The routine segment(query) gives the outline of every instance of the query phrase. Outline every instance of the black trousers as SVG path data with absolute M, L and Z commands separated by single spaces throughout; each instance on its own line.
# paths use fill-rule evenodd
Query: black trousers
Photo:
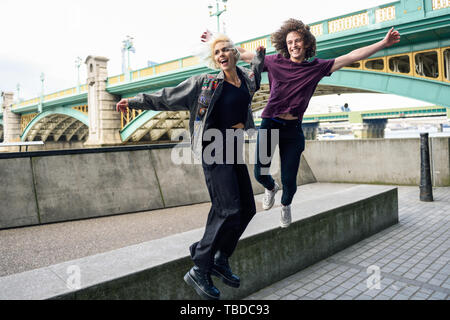
M 279 144 L 279 149 L 281 164 L 281 179 L 283 191 L 281 201 L 282 205 L 290 205 L 297 190 L 297 176 L 302 152 L 305 150 L 305 138 L 301 126 L 301 122 L 297 120 L 269 119 L 263 118 L 258 133 L 256 155 L 256 164 L 254 168 L 254 175 L 257 181 L 263 185 L 266 189 L 273 190 L 275 182 L 273 178 L 269 173 L 271 162 L 276 145 Z M 273 130 L 279 130 L 279 141 L 271 141 L 270 137 Z M 261 151 L 265 158 L 267 155 L 270 160 L 265 163 L 261 163 Z M 261 139 L 261 134 L 265 134 L 267 139 Z
M 216 164 L 208 165 L 203 162 L 203 168 L 207 186 L 211 199 L 212 205 L 208 216 L 204 234 L 201 240 L 195 243 L 190 246 L 190 251 L 193 262 L 197 266 L 202 270 L 209 271 L 213 264 L 215 253 L 219 250 L 229 257 L 232 255 L 238 243 L 239 239 L 256 212 L 253 192 L 249 175 L 246 164 Z

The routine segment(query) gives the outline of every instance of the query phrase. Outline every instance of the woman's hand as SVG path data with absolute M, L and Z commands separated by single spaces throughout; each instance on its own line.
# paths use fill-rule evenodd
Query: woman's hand
M 129 106 L 128 101 L 128 99 L 121 99 L 116 105 L 116 110 L 119 112 L 126 113 Z
M 204 42 L 209 42 L 209 41 L 211 38 L 213 34 L 208 30 L 204 31 L 201 37 L 201 41 Z

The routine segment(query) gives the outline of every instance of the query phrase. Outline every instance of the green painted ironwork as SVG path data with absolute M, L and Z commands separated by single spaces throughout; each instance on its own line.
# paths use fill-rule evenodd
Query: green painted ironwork
M 45 111 L 44 111 L 36 116 L 27 126 L 21 136 L 21 140 L 24 142 L 29 132 L 33 127 L 35 124 L 39 123 L 39 121 L 46 117 L 51 115 L 58 114 L 66 115 L 66 116 L 74 118 L 81 122 L 87 126 L 89 126 L 88 116 L 77 110 L 71 108 L 61 107 L 55 107 L 55 108 Z
M 383 5 L 312 23 L 311 26 L 322 26 L 321 34 L 317 34 L 318 57 L 325 58 L 332 58 L 356 48 L 380 40 L 390 27 L 394 26 L 402 33 L 402 42 L 398 45 L 378 53 L 373 57 L 403 53 L 436 47 L 450 46 L 450 7 L 433 10 L 432 0 L 402 0 Z M 109 84 L 110 80 L 121 76 L 109 77 L 107 91 L 124 97 L 131 96 L 139 92 L 156 90 L 163 87 L 176 85 L 188 77 L 193 75 L 212 71 L 200 65 L 170 71 L 160 74 L 141 77 L 128 82 L 120 81 L 114 84 Z M 331 34 L 327 24 L 337 20 L 346 19 L 367 12 L 369 19 L 369 24 Z M 379 22 L 376 20 L 377 10 L 382 10 L 390 7 L 395 8 L 395 18 Z M 267 54 L 275 53 L 270 43 L 270 35 L 263 36 L 238 43 L 237 45 L 243 45 L 257 41 L 266 41 L 268 49 Z M 182 61 L 191 57 L 185 57 L 152 66 L 153 71 L 160 66 L 175 62 L 179 67 L 183 65 Z M 143 70 L 147 68 L 137 70 L 137 76 Z M 13 108 L 21 109 L 19 105 Z
M 132 121 L 125 126 L 120 132 L 121 137 L 122 141 L 124 141 L 128 140 L 130 136 L 140 128 L 146 123 L 161 113 L 160 111 L 146 110 L 140 114 Z
M 402 96 L 445 106 L 450 108 L 450 83 L 446 83 L 441 81 L 436 81 L 418 77 L 414 77 L 391 73 L 386 73 L 362 70 L 343 69 L 330 76 L 322 79 L 320 84 L 342 87 L 348 87 L 367 90 L 382 93 L 392 94 Z
M 325 122 L 338 122 L 347 121 L 351 123 L 362 123 L 366 120 L 381 119 L 408 118 L 415 117 L 442 116 L 449 115 L 450 108 L 438 106 L 426 106 L 424 107 L 401 108 L 366 111 L 334 113 L 318 114 L 308 114 L 304 116 L 303 121 L 304 123 Z
M 43 111 L 50 108 L 59 107 L 66 107 L 70 108 L 77 105 L 87 104 L 87 92 L 83 93 L 65 97 L 60 99 L 56 99 L 48 101 L 43 101 Z M 22 114 L 32 112 L 37 112 L 38 108 L 39 102 L 21 107 L 16 107 L 12 109 L 12 113 L 13 112 L 17 114 Z
M 372 58 L 403 54 L 436 48 L 450 48 L 450 7 L 438 6 L 431 0 L 402 0 L 309 24 L 316 33 L 318 58 L 332 58 L 349 52 L 354 49 L 379 41 L 392 26 L 402 33 L 402 41 L 397 45 L 377 53 Z M 450 79 L 442 81 L 386 72 L 350 69 L 343 69 L 323 79 L 321 84 L 362 89 L 377 92 L 393 94 L 425 101 L 450 108 Z M 130 97 L 140 92 L 152 92 L 164 87 L 176 85 L 187 78 L 199 74 L 216 72 L 198 64 L 193 64 L 193 57 L 189 56 L 133 71 L 133 77 L 127 82 L 124 74 L 108 78 L 107 91 L 120 97 Z M 44 115 L 58 107 L 70 109 L 74 105 L 87 104 L 87 87 L 83 85 L 82 94 L 70 94 L 70 89 L 60 91 L 58 94 L 46 95 L 42 106 Z M 144 112 L 120 131 L 123 140 L 127 138 L 143 124 L 156 115 L 149 112 Z M 270 34 L 236 43 L 241 46 L 255 47 L 258 43 L 265 43 L 268 55 L 276 53 L 270 42 Z M 13 112 L 20 114 L 38 111 L 39 99 L 31 99 L 13 107 Z M 328 114 L 326 121 L 356 121 L 363 120 L 363 115 L 349 114 Z M 263 83 L 268 83 L 267 74 L 263 74 Z M 450 120 L 450 112 L 448 108 L 446 113 Z M 309 121 L 309 116 L 305 116 L 305 121 Z M 157 70 L 169 70 L 158 73 Z M 0 119 L 4 116 L 0 112 Z

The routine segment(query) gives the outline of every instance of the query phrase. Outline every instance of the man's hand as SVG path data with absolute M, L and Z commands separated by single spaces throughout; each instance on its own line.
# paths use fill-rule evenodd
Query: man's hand
M 383 44 L 385 48 L 389 47 L 399 42 L 400 42 L 400 33 L 392 27 L 388 32 L 383 40 Z
M 125 113 L 127 112 L 127 108 L 129 107 L 128 103 L 128 99 L 121 99 L 116 105 L 116 110 L 119 112 Z
M 256 50 L 258 52 L 262 52 L 264 55 L 266 52 L 266 48 L 263 46 L 258 46 Z
M 333 66 L 330 72 L 332 73 L 336 71 L 357 61 L 366 59 L 382 49 L 389 47 L 399 42 L 400 42 L 400 33 L 393 28 L 391 28 L 387 33 L 384 39 L 374 44 L 354 50 L 348 54 L 336 58 Z
M 204 32 L 203 33 L 201 37 L 201 41 L 204 42 L 209 42 L 210 38 L 211 40 L 212 34 L 209 30 L 207 30 Z

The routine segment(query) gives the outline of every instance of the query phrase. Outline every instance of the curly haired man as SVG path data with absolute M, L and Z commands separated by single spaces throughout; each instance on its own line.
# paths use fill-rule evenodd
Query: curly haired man
M 293 197 L 297 190 L 296 181 L 301 155 L 305 147 L 305 140 L 301 125 L 303 116 L 319 82 L 324 76 L 329 76 L 334 72 L 357 61 L 365 59 L 382 49 L 392 46 L 400 41 L 400 33 L 392 28 L 388 31 L 384 39 L 374 44 L 357 49 L 347 54 L 328 60 L 313 58 L 316 53 L 316 40 L 309 27 L 299 20 L 289 19 L 271 36 L 271 40 L 278 53 L 265 58 L 263 71 L 267 71 L 270 85 L 270 96 L 267 104 L 261 116 L 262 120 L 257 139 L 257 157 L 254 171 L 255 179 L 265 187 L 265 194 L 263 200 L 263 209 L 268 210 L 273 206 L 275 195 L 280 188 L 269 173 L 271 162 L 275 147 L 275 142 L 268 139 L 261 139 L 263 134 L 267 137 L 271 137 L 271 130 L 278 130 L 278 140 L 281 164 L 281 181 L 283 189 L 281 201 L 282 206 L 280 223 L 282 227 L 288 227 L 291 222 L 291 205 Z M 241 59 L 247 62 L 253 60 L 254 54 L 238 47 L 241 54 Z M 261 154 L 270 161 L 263 161 Z

